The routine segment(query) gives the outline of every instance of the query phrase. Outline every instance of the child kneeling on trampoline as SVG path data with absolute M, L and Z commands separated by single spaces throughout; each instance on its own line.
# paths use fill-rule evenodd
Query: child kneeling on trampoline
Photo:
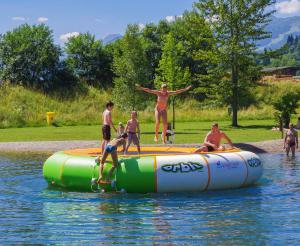
M 123 133 L 118 137 L 109 142 L 106 146 L 103 154 L 101 159 L 100 161 L 99 157 L 96 159 L 96 163 L 100 163 L 99 177 L 97 181 L 98 184 L 107 184 L 111 183 L 110 179 L 109 179 L 118 165 L 118 158 L 117 149 L 119 146 L 123 146 L 123 151 L 124 151 L 126 146 L 126 142 L 128 137 L 127 133 Z M 112 163 L 113 165 L 109 171 L 107 177 L 105 181 L 103 179 L 103 173 L 105 162 L 109 154 L 111 154 L 112 159 Z

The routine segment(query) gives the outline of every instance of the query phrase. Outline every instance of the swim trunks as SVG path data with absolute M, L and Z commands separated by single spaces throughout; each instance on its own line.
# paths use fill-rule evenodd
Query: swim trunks
M 210 152 L 214 151 L 214 148 L 211 146 L 207 146 L 208 152 Z
M 128 132 L 128 143 L 134 142 L 132 143 L 137 146 L 139 145 L 139 140 L 137 136 L 137 133 L 133 132 Z
M 295 142 L 290 142 L 288 143 L 289 147 L 294 147 L 295 146 Z
M 117 150 L 117 147 L 116 146 L 112 146 L 108 144 L 108 146 L 107 144 L 105 150 L 107 153 L 111 153 L 116 150 Z
M 102 128 L 103 139 L 109 141 L 111 138 L 111 129 L 109 125 L 103 125 Z

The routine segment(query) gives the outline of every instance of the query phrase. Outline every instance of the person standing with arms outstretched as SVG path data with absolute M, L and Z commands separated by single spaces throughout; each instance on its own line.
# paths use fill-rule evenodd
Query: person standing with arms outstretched
M 183 89 L 178 90 L 174 91 L 168 91 L 168 89 L 167 84 L 162 84 L 161 89 L 162 90 L 153 90 L 146 88 L 139 86 L 141 85 L 136 85 L 137 89 L 138 89 L 151 94 L 157 95 L 157 102 L 155 108 L 155 118 L 156 122 L 155 127 L 155 136 L 154 141 L 158 143 L 158 133 L 160 125 L 160 120 L 162 119 L 163 124 L 162 141 L 165 145 L 165 140 L 167 128 L 168 127 L 167 112 L 168 100 L 169 96 L 176 95 L 177 95 L 186 91 L 187 91 L 193 87 L 189 86 Z

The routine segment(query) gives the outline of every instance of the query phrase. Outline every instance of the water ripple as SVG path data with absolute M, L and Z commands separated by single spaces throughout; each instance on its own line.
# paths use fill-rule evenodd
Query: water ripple
M 33 155 L 23 156 L 0 156 L 0 244 L 58 244 L 62 245 L 103 244 L 139 244 L 180 245 L 184 244 L 219 245 L 281 245 L 285 244 L 296 245 L 300 239 L 300 213 L 299 209 L 300 195 L 300 159 L 289 159 L 282 155 L 261 155 L 265 166 L 264 176 L 257 185 L 246 188 L 202 193 L 150 194 L 108 194 L 71 192 L 49 189 L 42 176 L 42 162 L 46 156 Z

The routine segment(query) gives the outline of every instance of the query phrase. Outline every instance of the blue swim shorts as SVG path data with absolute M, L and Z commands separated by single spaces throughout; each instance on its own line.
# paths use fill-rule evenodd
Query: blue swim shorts
M 108 153 L 111 153 L 117 149 L 117 147 L 116 146 L 106 145 L 105 151 Z

